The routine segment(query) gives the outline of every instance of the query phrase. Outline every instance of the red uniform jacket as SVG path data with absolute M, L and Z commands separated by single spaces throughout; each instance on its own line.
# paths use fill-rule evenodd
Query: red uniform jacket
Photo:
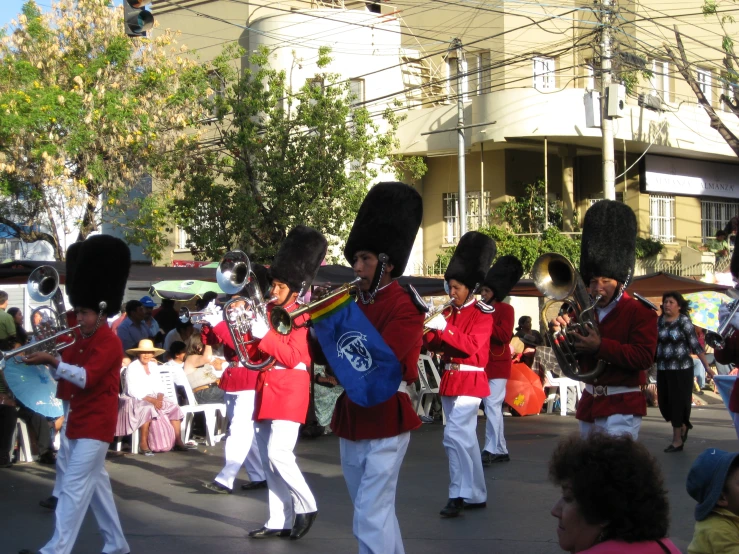
M 603 385 L 636 387 L 646 383 L 646 372 L 653 364 L 656 351 L 658 331 L 656 313 L 641 302 L 624 293 L 616 306 L 598 325 L 601 336 L 601 346 L 595 355 L 582 358 L 580 363 L 584 371 L 592 370 L 598 360 L 605 360 L 609 365 L 601 376 L 593 380 L 585 381 L 595 386 Z M 646 400 L 641 391 L 594 397 L 585 390 L 577 410 L 577 419 L 592 423 L 596 417 L 606 417 L 616 414 L 646 416 Z
M 301 424 L 305 423 L 310 397 L 310 377 L 309 370 L 311 362 L 308 345 L 308 328 L 304 325 L 310 317 L 305 314 L 297 318 L 296 325 L 288 335 L 282 335 L 271 329 L 257 345 L 261 352 L 275 358 L 275 365 L 270 366 L 259 373 L 256 389 L 257 393 L 253 419 L 256 421 L 268 419 L 293 421 Z M 292 312 L 300 306 L 294 303 L 288 311 Z M 272 304 L 267 309 L 271 314 Z M 296 369 L 301 365 L 303 369 Z
M 208 344 L 212 346 L 223 345 L 224 355 L 229 362 L 235 362 L 235 367 L 230 367 L 226 369 L 221 377 L 219 387 L 226 392 L 238 392 L 248 390 L 255 390 L 259 371 L 254 370 L 250 370 L 241 366 L 228 326 L 226 321 L 222 321 L 208 331 L 209 327 L 204 326 L 201 334 L 201 338 L 204 344 Z
M 514 310 L 511 305 L 501 302 L 496 302 L 492 316 L 493 320 L 492 332 L 490 338 L 490 346 L 489 359 L 485 369 L 488 380 L 495 379 L 509 379 L 511 374 L 512 360 L 510 348 L 510 341 L 512 340 L 514 327 Z
M 732 335 L 725 340 L 725 347 L 722 349 L 714 349 L 714 355 L 717 362 L 724 364 L 734 363 L 739 365 L 739 331 L 735 331 Z M 734 385 L 730 399 L 729 410 L 735 413 L 739 413 L 739 378 Z
M 359 307 L 377 330 L 401 363 L 404 381 L 409 384 L 418 380 L 418 369 L 417 364 L 422 342 L 423 315 L 413 303 L 408 293 L 395 281 L 377 293 L 374 303 L 366 305 L 359 303 Z M 335 435 L 350 440 L 360 440 L 393 437 L 421 426 L 421 421 L 416 413 L 409 396 L 404 392 L 399 392 L 383 403 L 369 408 L 359 406 L 350 400 L 345 393 L 340 396 L 336 404 L 331 426 Z
M 92 439 L 104 442 L 113 442 L 118 412 L 118 399 L 123 353 L 121 341 L 104 321 L 91 338 L 84 339 L 76 330 L 76 342 L 62 351 L 62 360 L 68 364 L 83 367 L 86 372 L 86 384 L 84 390 L 64 379 L 59 380 L 57 397 L 69 401 L 69 410 L 66 431 L 68 439 Z
M 488 362 L 489 354 L 489 345 L 493 324 L 491 313 L 482 311 L 483 307 L 475 301 L 471 301 L 459 308 L 453 308 L 444 331 L 433 330 L 427 333 L 424 338 L 428 348 L 433 351 L 441 351 L 443 364 L 455 363 L 478 367 L 481 371 L 444 370 L 440 387 L 440 394 L 444 396 L 470 396 L 484 398 L 490 395 L 488 379 L 484 369 Z

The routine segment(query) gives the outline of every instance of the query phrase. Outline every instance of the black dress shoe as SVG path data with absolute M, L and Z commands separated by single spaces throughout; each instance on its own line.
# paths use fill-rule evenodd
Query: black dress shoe
M 463 498 L 450 498 L 448 502 L 444 508 L 440 512 L 441 517 L 446 518 L 452 518 L 457 517 L 463 513 L 464 509 L 464 502 Z
M 51 510 L 55 510 L 57 506 L 58 500 L 58 498 L 52 495 L 46 499 L 43 500 L 39 502 L 40 506 Z
M 258 489 L 267 488 L 267 483 L 265 479 L 261 481 L 253 481 L 248 483 L 242 484 L 241 489 L 244 490 L 254 490 Z
M 486 502 L 473 503 L 469 503 L 465 501 L 464 501 L 463 505 L 465 510 L 474 509 L 481 509 L 486 508 Z
M 307 513 L 296 514 L 294 523 L 290 535 L 290 540 L 298 540 L 308 533 L 319 512 L 315 511 Z
M 491 462 L 494 456 L 493 454 L 487 451 L 483 451 L 481 457 L 482 465 L 485 466 L 490 465 Z
M 212 482 L 204 484 L 204 487 L 210 491 L 219 494 L 231 494 L 233 490 L 215 481 Z
M 683 451 L 684 445 L 681 444 L 680 446 L 676 447 L 674 445 L 670 444 L 664 451 L 666 453 L 680 452 Z
M 491 457 L 490 463 L 509 462 L 510 458 L 509 454 L 505 453 L 507 454 L 496 454 Z
M 282 538 L 290 536 L 291 530 L 289 529 L 269 529 L 264 526 L 260 528 L 249 532 L 248 535 L 251 538 L 257 539 L 274 538 Z

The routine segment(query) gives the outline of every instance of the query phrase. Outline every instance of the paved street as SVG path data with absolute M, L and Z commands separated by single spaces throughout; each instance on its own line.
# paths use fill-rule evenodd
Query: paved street
M 200 447 L 198 452 L 158 454 L 154 457 L 132 456 L 111 457 L 107 462 L 122 523 L 134 554 L 180 554 L 192 552 L 235 553 L 356 553 L 356 544 L 351 532 L 352 508 L 341 473 L 338 454 L 338 438 L 325 437 L 315 440 L 301 440 L 297 449 L 299 462 L 317 498 L 320 514 L 315 526 L 305 538 L 296 542 L 280 540 L 254 541 L 246 538 L 247 531 L 260 526 L 265 521 L 267 491 L 246 494 L 239 490 L 231 496 L 214 495 L 204 490 L 202 484 L 212 479 L 221 467 L 223 444 L 212 448 Z M 437 514 L 447 499 L 448 469 L 441 442 L 442 424 L 425 425 L 414 433 L 400 476 L 398 511 L 407 554 L 426 554 L 455 552 L 561 553 L 556 542 L 555 521 L 548 513 L 559 493 L 547 480 L 547 460 L 559 437 L 577 430 L 575 418 L 543 415 L 523 418 L 506 418 L 506 433 L 512 462 L 487 469 L 488 509 L 469 513 L 456 520 L 441 520 Z M 640 437 L 662 464 L 669 490 L 672 513 L 671 535 L 676 544 L 685 552 L 693 532 L 692 501 L 685 491 L 685 477 L 692 461 L 705 447 L 714 446 L 728 450 L 739 450 L 736 436 L 723 404 L 694 409 L 693 420 L 695 428 L 683 454 L 663 454 L 671 430 L 651 408 Z M 0 519 L 3 531 L 2 554 L 13 553 L 24 547 L 40 548 L 52 534 L 53 515 L 37 505 L 39 500 L 49 495 L 54 477 L 53 468 L 35 464 L 20 464 L 9 470 L 0 470 Z M 102 544 L 93 519 L 89 513 L 74 552 L 81 554 L 99 554 Z M 485 428 L 480 418 L 479 433 Z

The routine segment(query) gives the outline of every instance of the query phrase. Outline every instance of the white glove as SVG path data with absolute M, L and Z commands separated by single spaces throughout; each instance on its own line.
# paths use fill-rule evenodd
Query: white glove
M 719 312 L 719 326 L 722 326 L 728 318 L 731 313 L 731 308 L 730 310 L 731 303 L 725 303 L 720 305 Z M 730 326 L 735 329 L 739 329 L 739 311 L 731 318 Z
M 438 314 L 426 324 L 426 328 L 432 329 L 433 330 L 444 331 L 447 325 L 447 321 L 442 314 Z
M 217 325 L 222 321 L 223 321 L 223 317 L 222 310 L 218 310 L 220 311 L 214 313 L 208 314 L 203 317 L 203 321 L 207 322 L 211 327 L 215 327 Z
M 252 336 L 256 338 L 261 339 L 268 333 L 269 327 L 267 323 L 260 318 L 255 318 L 251 325 L 251 330 Z

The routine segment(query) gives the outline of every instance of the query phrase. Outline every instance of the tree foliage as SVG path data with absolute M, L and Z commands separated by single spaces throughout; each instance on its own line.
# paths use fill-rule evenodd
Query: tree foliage
M 533 183 L 527 184 L 523 195 L 501 203 L 494 211 L 494 215 L 516 233 L 539 233 L 544 231 L 545 209 L 545 185 L 543 180 L 539 179 Z M 562 227 L 562 207 L 558 201 L 548 201 L 548 220 L 549 226 Z
M 391 156 L 397 144 L 395 135 L 400 119 L 388 108 L 380 121 L 363 106 L 355 105 L 348 84 L 330 70 L 330 49 L 320 48 L 315 78 L 298 87 L 292 86 L 287 72 L 271 67 L 269 53 L 264 47 L 250 56 L 248 69 L 240 72 L 233 69 L 230 60 L 243 54 L 237 47 L 229 47 L 213 63 L 213 77 L 220 83 L 217 92 L 206 103 L 212 115 L 212 148 L 199 148 L 197 160 L 182 169 L 174 181 L 182 184 L 169 192 L 176 197 L 172 216 L 189 233 L 191 246 L 197 255 L 208 258 L 218 257 L 224 250 L 237 247 L 253 252 L 256 259 L 271 259 L 290 229 L 299 224 L 312 226 L 325 234 L 330 242 L 329 258 L 339 258 L 339 248 L 371 183 L 384 167 L 410 173 L 411 178 L 420 178 L 426 170 L 419 158 L 401 159 Z
M 127 217 L 146 201 L 146 194 L 132 195 L 146 175 L 168 169 L 168 160 L 181 158 L 184 147 L 199 140 L 197 133 L 183 133 L 204 116 L 199 99 L 210 91 L 206 70 L 185 55 L 186 47 L 177 45 L 176 36 L 168 30 L 152 39 L 129 39 L 123 32 L 123 11 L 109 0 L 59 0 L 44 14 L 32 0 L 26 3 L 15 27 L 7 31 L 0 44 L 0 192 L 4 201 L 0 210 L 0 221 L 15 228 L 24 241 L 47 240 L 53 245 L 57 258 L 63 259 L 65 236 L 82 239 L 99 228 L 104 217 L 117 224 L 127 226 Z M 155 259 L 161 244 L 145 244 Z

